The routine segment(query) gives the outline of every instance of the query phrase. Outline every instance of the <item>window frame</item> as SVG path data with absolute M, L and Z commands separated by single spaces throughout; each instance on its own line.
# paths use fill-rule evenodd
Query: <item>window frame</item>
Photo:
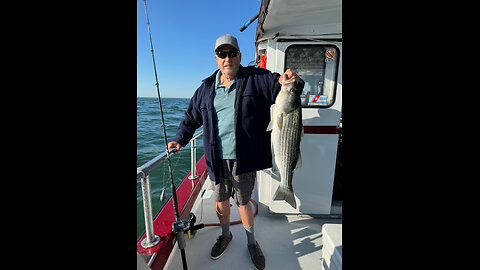
M 328 108 L 334 105 L 336 101 L 337 90 L 338 80 L 338 74 L 340 63 L 340 50 L 337 46 L 333 44 L 323 43 L 315 43 L 305 44 L 301 43 L 299 44 L 291 44 L 286 47 L 284 54 L 284 68 L 283 72 L 287 71 L 286 61 L 287 63 L 287 56 L 288 50 L 292 47 L 316 46 L 324 47 L 333 47 L 336 51 L 336 67 L 334 71 L 334 81 L 333 98 L 331 103 L 326 105 L 302 105 L 302 108 Z M 324 71 L 325 73 L 325 68 Z

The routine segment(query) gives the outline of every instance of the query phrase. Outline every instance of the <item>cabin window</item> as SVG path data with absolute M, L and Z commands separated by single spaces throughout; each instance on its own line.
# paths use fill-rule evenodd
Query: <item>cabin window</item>
M 286 49 L 285 58 L 285 70 L 290 69 L 296 72 L 305 82 L 305 86 L 301 97 L 302 107 L 328 107 L 333 104 L 335 97 L 335 93 L 339 55 L 339 51 L 337 47 L 330 45 L 291 45 Z

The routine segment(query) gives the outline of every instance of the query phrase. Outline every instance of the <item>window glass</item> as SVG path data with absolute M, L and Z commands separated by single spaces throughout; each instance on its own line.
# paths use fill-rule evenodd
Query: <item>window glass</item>
M 296 72 L 305 82 L 305 86 L 301 97 L 302 103 L 302 107 L 327 107 L 332 105 L 334 101 L 336 85 L 336 80 L 338 61 L 338 50 L 335 46 L 321 45 L 292 45 L 287 48 L 285 56 L 285 70 L 290 69 Z

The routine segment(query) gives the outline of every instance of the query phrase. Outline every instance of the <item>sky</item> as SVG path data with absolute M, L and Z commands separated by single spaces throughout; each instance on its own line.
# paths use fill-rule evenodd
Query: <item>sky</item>
M 163 0 L 147 0 L 147 7 L 161 98 L 167 97 L 190 98 L 205 78 L 213 74 L 217 67 L 214 55 L 214 45 L 217 38 L 224 34 L 230 34 L 236 37 L 242 54 L 241 64 L 246 67 L 255 57 L 255 37 L 257 21 L 253 22 L 249 27 L 242 32 L 238 31 L 242 25 L 258 13 L 260 9 L 261 0 L 188 0 L 179 2 Z M 157 97 L 154 71 L 144 5 L 143 0 L 137 0 L 137 97 Z

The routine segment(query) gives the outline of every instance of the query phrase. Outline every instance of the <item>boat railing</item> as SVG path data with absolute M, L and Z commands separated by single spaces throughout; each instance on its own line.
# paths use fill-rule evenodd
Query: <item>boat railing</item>
M 152 206 L 151 197 L 150 182 L 149 178 L 151 171 L 155 169 L 159 165 L 163 162 L 169 157 L 177 153 L 176 149 L 170 149 L 167 156 L 167 152 L 160 154 L 151 160 L 147 162 L 141 166 L 137 168 L 137 180 L 141 180 L 142 195 L 143 201 L 143 206 L 145 222 L 145 227 L 146 235 L 145 239 L 141 242 L 142 247 L 147 248 L 152 247 L 156 245 L 160 242 L 160 237 L 154 234 L 153 223 Z M 200 132 L 195 133 L 189 143 L 191 144 L 191 175 L 188 179 L 195 179 L 199 177 L 196 173 L 196 139 L 202 135 L 203 135 L 203 131 L 198 131 Z

